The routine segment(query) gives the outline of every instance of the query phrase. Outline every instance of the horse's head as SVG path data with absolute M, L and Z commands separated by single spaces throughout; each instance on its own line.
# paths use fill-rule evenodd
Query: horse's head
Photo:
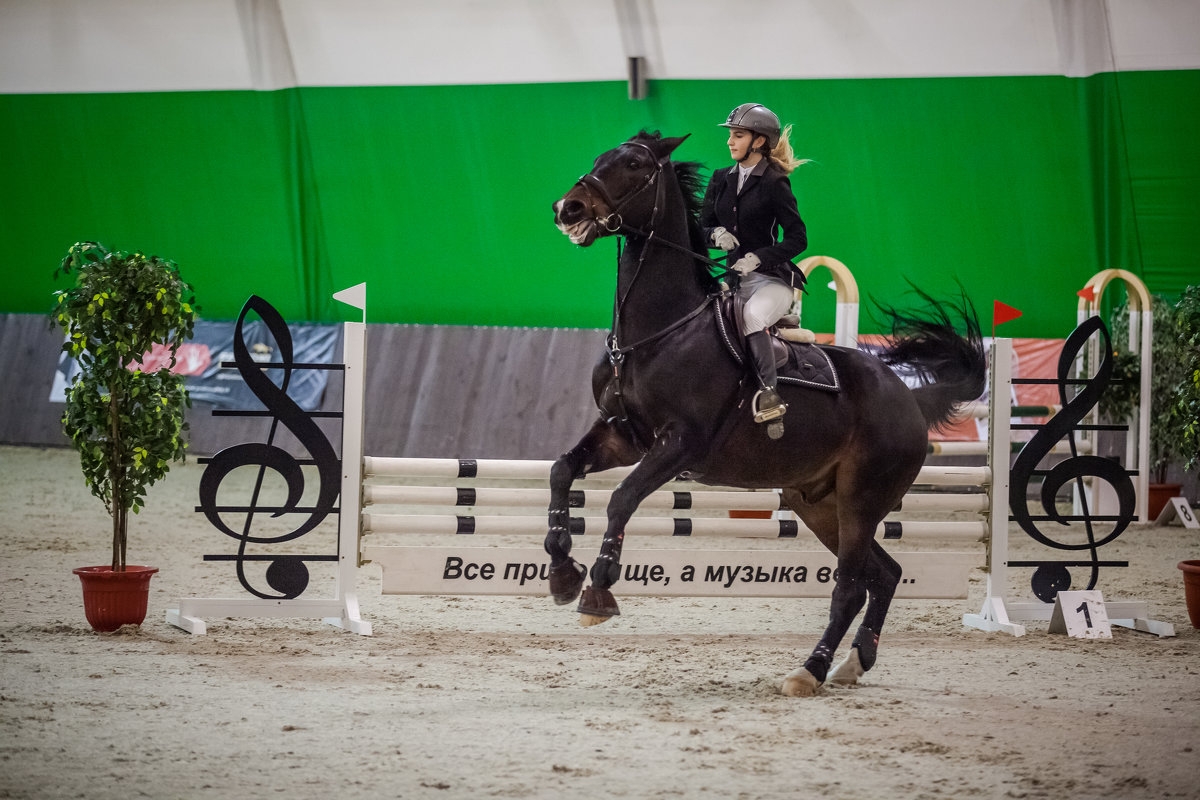
M 586 247 L 600 237 L 628 230 L 648 229 L 653 227 L 653 216 L 662 186 L 662 173 L 671 154 L 686 137 L 666 138 L 641 132 L 625 143 L 600 155 L 596 160 L 591 171 L 580 178 L 564 196 L 553 204 L 556 226 L 575 243 Z

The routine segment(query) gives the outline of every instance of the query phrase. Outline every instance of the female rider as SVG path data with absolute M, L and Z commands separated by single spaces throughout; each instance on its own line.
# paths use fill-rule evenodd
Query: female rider
M 737 291 L 744 304 L 743 329 L 761 390 L 756 394 L 753 411 L 756 423 L 781 417 L 788 409 L 776 390 L 777 375 L 767 330 L 791 309 L 795 288 L 803 287 L 805 277 L 789 260 L 803 251 L 807 244 L 806 230 L 787 176 L 805 160 L 796 160 L 789 142 L 790 125 L 783 130 L 778 116 L 761 104 L 748 103 L 737 106 L 720 125 L 729 129 L 728 146 L 735 165 L 714 172 L 706 190 L 700 220 L 710 245 L 732 253 L 734 260 L 731 268 L 742 276 Z M 781 422 L 767 428 L 772 439 L 782 435 Z

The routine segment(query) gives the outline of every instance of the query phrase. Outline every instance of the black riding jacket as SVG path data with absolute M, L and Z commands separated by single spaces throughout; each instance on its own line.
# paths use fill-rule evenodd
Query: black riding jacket
M 763 157 L 747 177 L 741 192 L 737 191 L 738 167 L 716 170 L 711 177 L 704 197 L 700 220 L 707 241 L 711 244 L 711 233 L 717 227 L 724 227 L 739 239 L 739 247 L 733 251 L 729 265 L 748 253 L 754 253 L 761 261 L 759 272 L 777 277 L 797 289 L 803 285 L 803 276 L 789 260 L 804 251 L 807 245 L 806 227 L 800 216 L 787 174 L 767 157 Z M 782 229 L 782 237 L 777 240 L 777 231 Z

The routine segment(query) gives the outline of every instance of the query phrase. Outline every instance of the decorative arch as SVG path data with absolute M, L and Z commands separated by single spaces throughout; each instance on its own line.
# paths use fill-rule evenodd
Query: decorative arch
M 827 256 L 812 256 L 802 260 L 797 266 L 808 279 L 816 267 L 827 267 L 833 278 L 836 292 L 835 345 L 852 348 L 857 348 L 859 313 L 859 292 L 856 280 L 846 265 L 837 259 Z M 794 309 L 798 316 L 801 312 L 802 294 L 798 289 L 795 293 Z
M 1140 402 L 1136 425 L 1132 425 L 1126 440 L 1126 464 L 1136 464 L 1138 473 L 1134 482 L 1137 490 L 1136 514 L 1139 522 L 1148 524 L 1149 450 L 1150 404 L 1144 400 L 1149 397 L 1153 366 L 1152 349 L 1152 336 L 1153 308 L 1151 296 L 1145 284 L 1138 276 L 1127 270 L 1112 268 L 1100 271 L 1087 281 L 1080 294 L 1077 311 L 1077 323 L 1081 323 L 1089 317 L 1099 315 L 1104 292 L 1117 282 L 1125 284 L 1129 302 L 1129 343 L 1132 350 L 1139 353 L 1140 365 Z M 1093 342 L 1090 348 L 1091 364 L 1099 363 L 1098 342 Z

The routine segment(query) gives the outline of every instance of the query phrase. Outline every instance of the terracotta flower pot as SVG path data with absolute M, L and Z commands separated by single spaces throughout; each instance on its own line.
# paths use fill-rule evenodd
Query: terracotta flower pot
M 149 585 L 151 578 L 158 568 L 142 566 L 127 565 L 124 572 L 113 571 L 110 566 L 81 567 L 72 571 L 82 580 L 85 616 L 95 631 L 112 632 L 127 624 L 139 625 L 144 621 L 147 611 Z
M 1191 623 L 1194 628 L 1200 629 L 1200 560 L 1187 560 L 1179 562 L 1178 567 L 1183 573 L 1186 605 Z
M 1162 484 L 1152 483 L 1148 485 L 1148 516 L 1151 521 L 1155 520 L 1171 498 L 1179 496 L 1182 486 L 1177 483 L 1166 483 Z

